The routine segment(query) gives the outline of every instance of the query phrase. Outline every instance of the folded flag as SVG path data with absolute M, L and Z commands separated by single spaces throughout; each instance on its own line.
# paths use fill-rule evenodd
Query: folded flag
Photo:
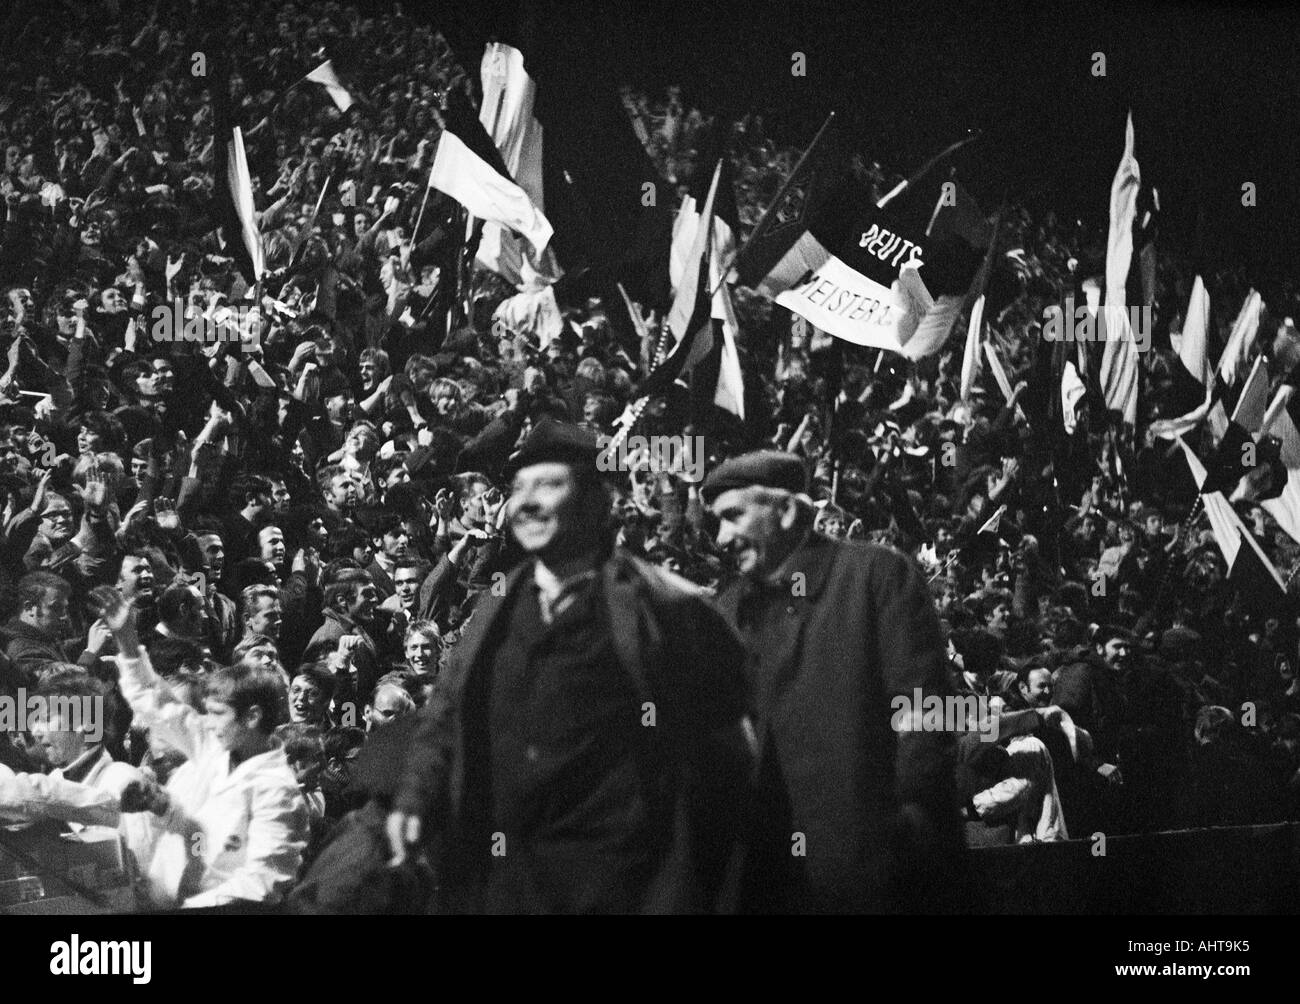
M 1208 357 L 1209 324 L 1210 316 L 1210 300 L 1201 275 L 1196 275 L 1183 325 L 1182 333 L 1178 348 L 1178 354 L 1186 370 L 1201 384 L 1208 386 L 1211 381 L 1211 369 Z
M 1126 122 L 1125 149 L 1112 184 L 1110 203 L 1110 223 L 1106 259 L 1105 317 L 1108 329 L 1098 376 L 1106 407 L 1118 413 L 1125 424 L 1136 424 L 1139 373 L 1137 346 L 1125 311 L 1126 289 L 1133 258 L 1133 232 L 1140 186 L 1140 170 L 1134 152 L 1135 140 L 1131 112 Z
M 1259 293 L 1252 289 L 1248 294 L 1235 321 L 1226 346 L 1219 362 L 1218 371 L 1220 378 L 1229 385 L 1236 384 L 1258 333 L 1263 306 L 1262 299 Z
M 255 281 L 260 281 L 265 269 L 265 260 L 262 239 L 256 222 L 250 174 L 241 129 L 235 126 L 228 142 L 227 177 L 229 188 L 234 200 L 239 221 L 242 241 L 251 259 Z

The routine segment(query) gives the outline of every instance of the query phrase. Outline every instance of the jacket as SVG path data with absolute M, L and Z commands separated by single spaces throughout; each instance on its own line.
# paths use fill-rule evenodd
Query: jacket
M 964 852 L 954 786 L 954 737 L 952 731 L 892 731 L 891 714 L 897 699 L 948 693 L 947 669 L 936 616 L 918 567 L 903 554 L 885 547 L 833 541 L 813 532 L 780 569 L 790 585 L 771 587 L 763 616 L 765 649 L 753 651 L 757 628 L 745 640 L 751 646 L 752 706 L 760 753 L 759 808 L 746 871 L 745 908 L 757 912 L 865 912 L 973 909 L 964 892 Z M 742 604 L 755 587 L 738 580 L 718 597 L 725 614 L 741 629 Z
M 614 647 L 640 698 L 655 703 L 657 724 L 652 737 L 662 755 L 654 762 L 671 775 L 674 792 L 673 844 L 643 900 L 643 912 L 670 913 L 725 909 L 724 883 L 735 854 L 753 755 L 744 737 L 744 688 L 741 645 L 699 589 L 626 554 L 617 551 L 600 567 L 600 582 Z M 470 807 L 478 803 L 466 782 L 466 730 L 477 724 L 464 721 L 465 695 L 472 677 L 492 670 L 486 642 L 502 629 L 502 615 L 532 573 L 533 562 L 524 562 L 507 575 L 503 590 L 485 592 L 420 718 L 395 798 L 398 810 L 425 816 L 442 838 L 439 850 L 443 909 L 473 911 L 484 880 L 468 857 L 484 822 Z
M 277 747 L 231 766 L 229 753 L 206 731 L 202 715 L 177 699 L 152 669 L 146 651 L 137 659 L 119 658 L 121 688 L 142 725 L 188 758 L 165 786 L 172 805 L 158 821 L 158 845 L 146 869 L 151 897 L 157 906 L 211 907 L 238 901 L 277 902 L 296 877 L 307 842 L 309 824 L 307 807 L 283 750 Z

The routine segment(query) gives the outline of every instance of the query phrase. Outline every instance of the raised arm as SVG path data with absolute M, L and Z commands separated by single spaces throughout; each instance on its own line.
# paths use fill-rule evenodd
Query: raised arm
M 100 609 L 100 622 L 113 634 L 119 649 L 119 686 L 140 724 L 191 760 L 196 758 L 205 739 L 201 715 L 179 699 L 152 667 L 148 654 L 139 644 L 136 611 L 114 587 L 102 586 L 91 591 L 91 600 Z

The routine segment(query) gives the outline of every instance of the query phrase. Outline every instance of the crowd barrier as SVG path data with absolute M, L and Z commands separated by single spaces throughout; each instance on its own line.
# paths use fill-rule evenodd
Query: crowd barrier
M 990 912 L 997 914 L 1286 914 L 1300 912 L 1300 822 L 1269 825 L 1162 832 L 1091 840 L 985 847 L 970 851 L 972 866 Z

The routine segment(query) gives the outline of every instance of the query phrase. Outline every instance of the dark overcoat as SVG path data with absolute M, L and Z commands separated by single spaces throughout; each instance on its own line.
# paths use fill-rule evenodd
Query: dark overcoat
M 758 597 L 761 630 L 754 624 L 753 587 L 740 580 L 722 591 L 719 604 L 750 646 L 751 708 L 760 750 L 760 793 L 746 873 L 745 908 L 756 911 L 860 912 L 972 910 L 964 883 L 964 852 L 954 787 L 954 734 L 942 731 L 895 731 L 896 698 L 948 694 L 946 664 L 937 618 L 918 567 L 908 556 L 881 546 L 834 541 L 813 533 L 782 566 L 784 582 Z

